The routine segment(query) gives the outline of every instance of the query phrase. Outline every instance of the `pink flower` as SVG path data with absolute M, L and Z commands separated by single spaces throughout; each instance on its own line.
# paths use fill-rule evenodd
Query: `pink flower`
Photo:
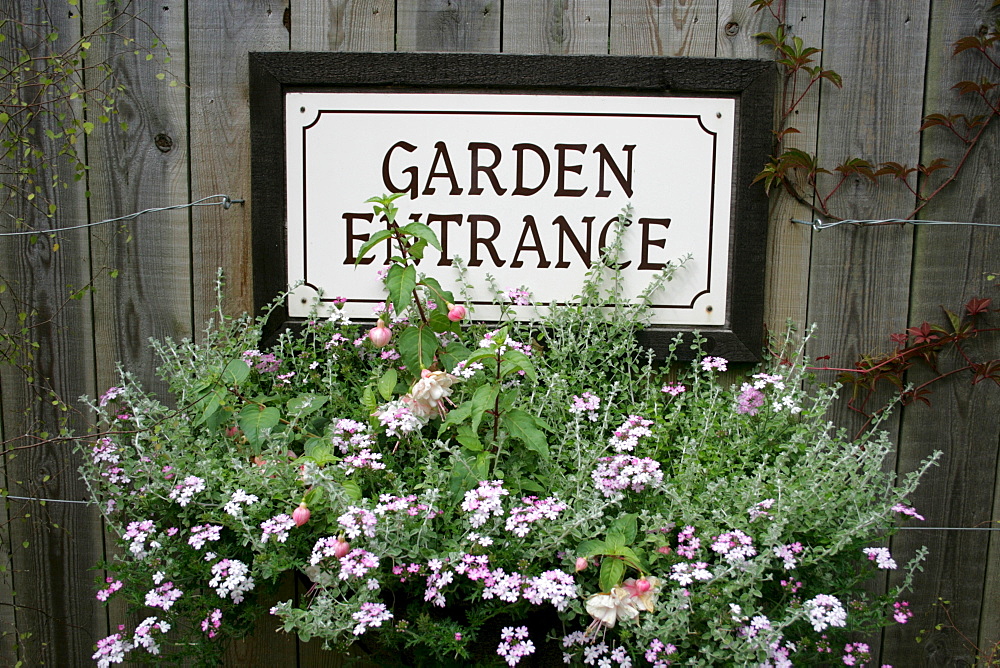
M 390 329 L 386 327 L 384 321 L 379 319 L 376 326 L 368 331 L 368 337 L 375 347 L 381 348 L 387 345 L 391 339 L 392 333 Z
M 292 512 L 292 518 L 298 528 L 300 527 L 310 520 L 311 512 L 304 501 Z
M 446 317 L 453 322 L 458 322 L 465 318 L 467 313 L 466 308 L 462 305 L 448 304 L 449 311 Z
M 576 559 L 575 566 L 575 571 L 579 572 L 586 569 L 588 566 L 588 560 L 584 557 L 580 557 Z

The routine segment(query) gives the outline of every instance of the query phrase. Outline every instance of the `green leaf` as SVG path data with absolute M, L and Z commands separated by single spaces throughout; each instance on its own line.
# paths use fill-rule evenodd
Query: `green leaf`
M 318 437 L 308 438 L 305 444 L 303 455 L 314 459 L 318 462 L 325 461 L 333 456 L 332 445 L 329 439 Z
M 459 428 L 456 440 L 468 450 L 474 452 L 481 452 L 484 448 L 476 433 L 472 429 L 470 425 L 463 425 Z
M 305 393 L 287 401 L 286 407 L 290 415 L 301 418 L 314 412 L 327 403 L 329 397 L 324 395 Z
M 414 258 L 418 260 L 422 260 L 424 256 L 425 249 L 427 245 L 427 241 L 420 240 L 410 246 L 408 250 L 409 255 Z
M 494 408 L 500 387 L 491 384 L 487 384 L 478 388 L 474 394 L 471 401 L 472 405 L 472 430 L 477 430 L 486 411 Z
M 606 558 L 602 560 L 600 574 L 600 585 L 601 591 L 608 592 L 615 586 L 621 583 L 625 572 L 625 565 L 621 560 L 614 558 Z
M 223 383 L 227 386 L 241 386 L 248 377 L 250 373 L 250 368 L 244 360 L 240 359 L 234 359 L 229 362 L 223 372 L 221 378 Z
M 259 452 L 264 433 L 280 423 L 280 413 L 276 407 L 260 407 L 253 404 L 244 406 L 239 415 L 238 423 L 249 443 Z
M 441 308 L 433 310 L 428 319 L 428 325 L 433 331 L 439 333 L 448 331 L 457 332 L 460 330 L 459 326 L 457 322 L 452 322 L 447 316 L 447 312 Z
M 517 371 L 524 371 L 529 381 L 534 382 L 536 379 L 536 374 L 534 366 L 529 358 L 521 352 L 514 350 L 506 350 L 503 355 L 503 361 L 501 367 L 501 375 L 505 377 Z
M 455 341 L 446 346 L 443 350 L 439 352 L 439 359 L 444 369 L 451 371 L 454 370 L 458 363 L 466 359 L 470 355 L 470 351 L 461 342 Z
M 604 541 L 593 539 L 589 539 L 581 542 L 576 550 L 576 556 L 589 557 L 605 554 L 607 549 Z
M 389 269 L 386 280 L 386 286 L 396 314 L 402 314 L 411 301 L 416 283 L 416 267 L 409 265 L 404 267 L 394 264 Z
M 502 423 L 508 434 L 522 441 L 529 450 L 536 452 L 544 458 L 548 458 L 549 453 L 546 436 L 538 427 L 533 417 L 521 409 L 513 409 L 503 415 Z
M 473 403 L 471 399 L 466 401 L 449 411 L 445 420 L 441 425 L 439 429 L 439 434 L 443 433 L 448 427 L 459 425 L 469 419 L 473 408 Z
M 417 374 L 420 370 L 429 368 L 433 363 L 435 354 L 439 346 L 439 342 L 434 334 L 430 329 L 411 326 L 402 331 L 398 340 L 397 347 L 404 365 L 410 370 Z
M 613 533 L 620 534 L 624 539 L 624 544 L 630 544 L 635 541 L 637 533 L 637 515 L 633 513 L 629 513 L 618 517 L 612 524 L 609 530 L 609 535 Z
M 341 483 L 341 485 L 350 498 L 359 501 L 364 497 L 359 484 L 352 480 L 348 480 Z
M 391 230 L 385 229 L 374 233 L 358 250 L 355 262 L 355 267 L 360 262 L 371 249 L 379 243 L 391 236 L 392 232 Z
M 362 394 L 362 405 L 369 414 L 374 412 L 377 407 L 377 400 L 371 386 L 366 386 Z
M 454 303 L 455 300 L 452 292 L 444 290 L 438 281 L 431 277 L 426 277 L 422 279 L 421 284 L 429 288 L 436 301 L 443 301 L 447 303 Z M 446 304 L 441 305 L 446 308 Z
M 436 236 L 430 227 L 422 223 L 416 222 L 412 222 L 400 228 L 402 232 L 412 235 L 429 244 L 437 250 L 441 252 L 441 246 Z
M 391 399 L 393 391 L 396 385 L 398 375 L 396 369 L 390 366 L 381 377 L 378 382 L 378 390 L 382 397 L 387 401 Z

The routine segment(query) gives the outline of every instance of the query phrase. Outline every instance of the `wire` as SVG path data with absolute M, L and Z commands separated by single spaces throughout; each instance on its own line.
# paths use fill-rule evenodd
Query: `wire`
M 1 232 L 0 236 L 46 235 L 73 230 L 91 227 L 108 223 L 135 219 L 144 214 L 201 206 L 221 206 L 225 209 L 229 209 L 235 202 L 241 204 L 246 201 L 242 199 L 233 199 L 227 195 L 221 194 L 216 194 L 199 199 L 189 203 L 150 208 L 122 216 L 90 223 L 67 227 L 44 230 L 29 230 L 13 232 Z M 211 202 L 207 201 L 216 198 L 223 198 L 219 201 Z
M 936 225 L 957 225 L 991 227 L 1000 227 L 999 223 L 956 222 L 950 221 L 920 220 L 916 220 L 892 218 L 879 220 L 873 219 L 866 220 L 850 219 L 826 222 L 819 219 L 812 221 L 806 221 L 792 218 L 790 222 L 809 225 L 815 230 L 820 230 L 834 227 L 839 225 L 850 224 L 861 226 L 871 226 L 891 224 Z

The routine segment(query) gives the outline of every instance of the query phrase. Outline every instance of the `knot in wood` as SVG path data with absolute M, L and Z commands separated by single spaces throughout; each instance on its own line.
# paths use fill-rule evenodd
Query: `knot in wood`
M 734 21 L 729 21 L 724 27 L 725 34 L 730 37 L 734 37 L 739 33 L 740 29 L 740 25 Z
M 154 138 L 154 143 L 158 150 L 164 153 L 169 152 L 173 146 L 173 141 L 171 137 L 163 133 L 159 133 Z

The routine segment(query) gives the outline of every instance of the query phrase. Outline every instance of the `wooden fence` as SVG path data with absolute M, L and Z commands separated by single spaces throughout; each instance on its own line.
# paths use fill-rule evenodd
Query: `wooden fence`
M 170 211 L 128 224 L 128 234 L 110 225 L 63 234 L 57 253 L 48 239 L 0 238 L 0 272 L 11 284 L 2 301 L 9 328 L 16 322 L 12 292 L 37 310 L 33 370 L 29 377 L 5 365 L 0 372 L 3 439 L 57 426 L 64 414 L 40 391 L 47 377 L 62 397 L 95 396 L 114 382 L 117 361 L 157 389 L 148 337 L 196 335 L 212 313 L 217 267 L 225 270 L 228 311 L 251 307 L 250 220 L 251 209 L 247 58 L 248 51 L 436 51 L 498 53 L 650 55 L 772 58 L 753 35 L 776 27 L 769 14 L 748 8 L 749 0 L 199 0 L 192 2 L 135 0 L 131 8 L 157 32 L 173 53 L 170 68 L 187 84 L 173 88 L 156 79 L 157 65 L 140 57 L 120 57 L 115 63 L 128 87 L 121 102 L 127 133 L 110 123 L 85 138 L 91 167 L 86 180 L 51 194 L 60 206 L 56 221 L 33 220 L 34 225 L 63 227 L 220 193 L 247 200 L 243 205 Z M 970 53 L 952 57 L 952 43 L 996 18 L 991 0 L 787 0 L 787 24 L 807 44 L 822 47 L 822 65 L 843 75 L 843 90 L 824 84 L 811 90 L 796 114 L 793 143 L 833 165 L 850 156 L 914 165 L 941 156 L 958 163 L 965 147 L 942 129 L 918 133 L 923 114 L 973 108 L 951 85 L 987 73 Z M 900 666 L 970 666 L 973 654 L 954 630 L 933 628 L 945 619 L 937 600 L 950 601 L 950 622 L 981 647 L 1000 640 L 1000 532 L 985 530 L 999 519 L 1000 390 L 988 383 L 973 387 L 964 376 L 939 385 L 931 406 L 908 405 L 885 425 L 900 445 L 894 466 L 902 475 L 937 448 L 946 454 L 913 499 L 928 528 L 902 531 L 893 539 L 892 554 L 902 563 L 923 544 L 931 555 L 909 599 L 916 616 L 911 623 L 887 630 L 879 641 L 882 662 Z M 766 323 L 780 330 L 787 319 L 819 325 L 812 352 L 848 366 L 861 354 L 890 349 L 889 334 L 926 321 L 942 322 L 941 305 L 957 310 L 972 296 L 998 296 L 985 272 L 1000 271 L 1000 229 L 962 226 L 810 229 L 789 219 L 812 217 L 808 209 L 785 198 L 773 200 L 768 245 Z M 11 500 L 0 511 L 0 664 L 86 666 L 96 642 L 119 622 L 94 597 L 94 565 L 106 550 L 99 514 L 82 503 Z M 80 502 L 86 495 L 70 445 L 23 447 L 25 441 L 10 441 L 2 475 L 10 496 Z M 969 161 L 959 181 L 922 211 L 921 218 L 1000 223 L 1000 132 L 994 125 Z M 264 629 L 229 652 L 231 666 L 336 665 L 338 659 Z M 874 188 L 862 178 L 850 177 L 838 194 L 839 210 L 857 219 L 906 216 L 916 201 L 902 185 Z M 6 0 L 0 12 L 27 19 L 47 3 L 64 40 L 96 22 L 96 1 L 62 7 L 63 0 Z M 86 285 L 94 275 L 101 277 L 83 300 L 66 300 L 70 289 Z M 858 420 L 843 407 L 833 419 L 852 427 Z M 919 629 L 929 630 L 919 645 L 914 639 Z

